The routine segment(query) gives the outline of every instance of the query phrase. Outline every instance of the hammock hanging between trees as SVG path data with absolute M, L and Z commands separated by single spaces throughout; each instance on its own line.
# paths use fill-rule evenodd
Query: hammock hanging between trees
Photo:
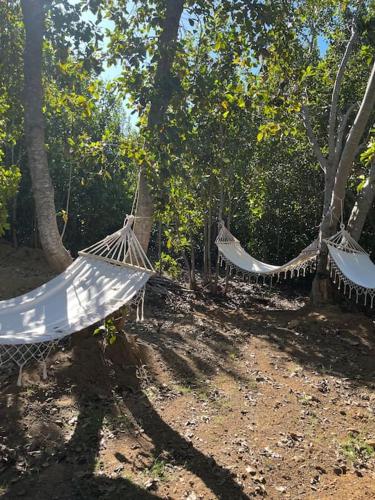
M 351 236 L 345 229 L 342 224 L 340 230 L 330 238 L 325 241 L 328 247 L 329 253 L 329 264 L 330 274 L 333 282 L 338 284 L 338 289 L 342 289 L 344 293 L 348 293 L 350 299 L 354 290 L 356 297 L 357 304 L 359 299 L 362 294 L 364 298 L 364 304 L 366 305 L 368 296 L 370 299 L 370 307 L 373 307 L 375 295 L 375 266 L 366 252 Z
M 218 248 L 220 262 L 226 262 L 231 272 L 234 269 L 243 274 L 243 276 L 254 277 L 258 280 L 259 276 L 263 278 L 276 276 L 280 277 L 283 273 L 286 279 L 288 271 L 291 277 L 294 275 L 299 276 L 301 272 L 305 277 L 306 271 L 314 266 L 318 250 L 317 240 L 307 247 L 295 258 L 281 266 L 272 265 L 259 261 L 247 253 L 243 248 L 240 243 L 225 226 L 221 221 L 219 233 L 215 242 Z
M 143 308 L 145 285 L 154 271 L 152 266 L 131 228 L 135 217 L 129 216 L 121 229 L 79 253 L 79 257 L 61 274 L 33 291 L 10 300 L 0 301 L 0 367 L 11 361 L 16 363 L 20 370 L 17 384 L 22 385 L 22 369 L 27 362 L 34 359 L 43 363 L 43 378 L 47 377 L 45 360 L 55 345 L 66 336 L 95 324 L 117 311 L 123 306 L 132 302 L 137 305 L 137 320 L 143 319 Z
M 333 282 L 338 284 L 338 288 L 351 297 L 354 290 L 357 302 L 360 296 L 364 296 L 364 304 L 367 305 L 367 297 L 370 298 L 370 307 L 374 307 L 375 299 L 375 265 L 365 251 L 350 235 L 341 223 L 341 229 L 329 239 L 324 240 L 328 247 L 329 253 L 328 265 Z M 222 223 L 216 242 L 221 260 L 226 262 L 230 270 L 235 269 L 244 275 L 253 276 L 257 279 L 261 276 L 279 276 L 283 273 L 285 278 L 290 271 L 290 276 L 299 276 L 301 270 L 304 276 L 306 271 L 314 266 L 318 251 L 318 244 L 316 240 L 301 252 L 296 258 L 281 266 L 270 265 L 257 260 L 247 253 L 236 239 Z

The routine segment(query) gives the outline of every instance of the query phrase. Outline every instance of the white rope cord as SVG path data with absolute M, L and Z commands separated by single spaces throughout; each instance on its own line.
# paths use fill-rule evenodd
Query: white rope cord
M 146 254 L 142 248 L 131 227 L 134 221 L 135 217 L 131 215 L 124 220 L 124 227 L 111 235 L 79 252 L 79 255 L 89 255 L 117 265 L 128 265 L 141 268 L 153 273 L 154 269 Z

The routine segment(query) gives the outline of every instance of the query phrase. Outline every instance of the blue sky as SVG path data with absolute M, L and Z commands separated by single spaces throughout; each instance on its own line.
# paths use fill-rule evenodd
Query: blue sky
M 119 64 L 109 66 L 105 63 L 104 69 L 101 76 L 104 81 L 109 81 L 115 79 L 121 75 L 121 65 Z M 138 120 L 138 116 L 137 113 L 131 114 L 132 109 L 129 104 L 125 98 L 124 105 L 124 115 L 125 120 L 129 120 L 131 126 L 135 127 Z M 100 25 L 104 34 L 106 31 L 110 31 L 114 29 L 114 23 L 107 19 L 103 19 Z M 320 52 L 323 57 L 326 52 L 328 47 L 328 42 L 322 37 L 318 37 L 318 45 Z M 95 16 L 89 11 L 85 11 L 82 15 L 83 19 L 95 21 Z M 106 48 L 108 44 L 108 37 L 104 36 L 103 47 Z M 129 2 L 129 8 L 132 8 L 132 3 Z M 80 0 L 73 0 L 74 2 L 78 2 Z

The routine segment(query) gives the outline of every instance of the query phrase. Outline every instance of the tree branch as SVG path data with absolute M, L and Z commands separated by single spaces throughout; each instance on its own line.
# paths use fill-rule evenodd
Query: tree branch
M 375 197 L 375 159 L 373 159 L 369 173 L 365 183 L 362 189 L 358 195 L 350 216 L 348 224 L 348 230 L 354 239 L 359 240 L 367 217 Z
M 353 111 L 356 105 L 356 103 L 354 103 L 350 105 L 350 106 L 343 117 L 338 127 L 337 132 L 337 136 L 335 150 L 334 164 L 337 165 L 339 161 L 340 155 L 342 151 L 342 147 L 343 139 L 349 117 Z
M 351 37 L 348 42 L 342 59 L 339 68 L 337 72 L 332 94 L 331 101 L 330 113 L 329 118 L 328 135 L 329 155 L 329 159 L 333 160 L 335 152 L 335 132 L 337 117 L 337 113 L 338 101 L 342 82 L 347 64 L 354 47 L 355 43 L 357 39 L 357 30 L 356 25 L 354 20 L 353 20 Z
M 346 140 L 337 170 L 332 194 L 331 205 L 331 211 L 333 215 L 337 217 L 340 212 L 340 200 L 344 200 L 345 196 L 346 185 L 360 141 L 366 128 L 369 119 L 375 105 L 375 62 L 374 62 L 367 84 L 367 86 L 359 109 L 353 124 Z M 331 226 L 330 222 L 327 218 L 323 222 L 325 236 L 326 227 Z
M 304 125 L 306 130 L 309 141 L 311 144 L 315 155 L 324 173 L 326 173 L 327 167 L 327 161 L 322 152 L 317 139 L 313 131 L 310 118 L 309 110 L 307 106 L 302 105 L 302 113 Z

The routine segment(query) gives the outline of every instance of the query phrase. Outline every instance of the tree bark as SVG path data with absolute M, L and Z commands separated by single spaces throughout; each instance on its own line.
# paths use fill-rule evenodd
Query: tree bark
M 319 236 L 320 242 L 317 270 L 312 289 L 312 299 L 315 304 L 327 302 L 330 296 L 329 277 L 327 271 L 327 262 L 328 250 L 324 240 L 334 234 L 344 202 L 347 181 L 356 155 L 358 151 L 358 146 L 365 130 L 375 103 L 375 63 L 372 69 L 361 105 L 348 135 L 344 142 L 344 136 L 349 117 L 354 110 L 355 104 L 351 105 L 338 123 L 338 102 L 341 88 L 348 62 L 353 51 L 357 38 L 357 30 L 353 21 L 352 32 L 338 69 L 331 97 L 331 101 L 328 128 L 328 155 L 324 156 L 312 129 L 307 106 L 303 106 L 302 110 L 306 131 L 316 157 L 325 175 L 325 187 L 323 207 L 323 213 Z
M 42 108 L 43 104 L 42 69 L 42 48 L 44 32 L 44 0 L 22 0 L 22 8 L 25 30 L 24 67 L 24 99 L 25 121 L 25 132 L 28 160 L 31 176 L 33 194 L 36 211 L 38 230 L 41 244 L 46 257 L 50 265 L 57 271 L 61 272 L 71 263 L 72 259 L 62 243 L 57 224 L 54 197 L 54 190 L 48 167 L 47 153 L 45 146 L 45 126 Z
M 375 159 L 373 159 L 371 166 L 370 171 L 363 188 L 358 195 L 350 216 L 348 224 L 348 231 L 355 240 L 359 241 L 367 216 L 371 208 L 375 198 Z
M 323 219 L 321 229 L 323 237 L 327 237 L 332 235 L 336 229 L 339 218 L 342 205 L 344 203 L 346 186 L 361 139 L 368 123 L 369 118 L 375 106 L 375 64 L 374 62 L 361 105 L 359 109 L 344 146 L 336 173 L 329 211 L 325 215 Z
M 329 290 L 329 279 L 327 269 L 327 262 L 328 250 L 326 245 L 323 240 L 333 235 L 336 230 L 342 208 L 344 204 L 347 183 L 360 142 L 368 123 L 369 118 L 375 106 L 375 63 L 374 63 L 368 80 L 366 90 L 363 97 L 362 102 L 347 138 L 343 146 L 334 179 L 330 202 L 328 208 L 324 210 L 322 221 L 320 228 L 320 250 L 318 258 L 317 272 L 313 282 L 312 293 L 312 297 L 313 303 L 318 304 L 325 303 L 330 295 Z M 326 183 L 325 190 L 329 189 L 326 178 Z
M 184 4 L 184 0 L 166 0 L 166 10 L 161 32 L 158 43 L 159 57 L 156 70 L 154 82 L 154 92 L 149 111 L 147 129 L 150 134 L 158 136 L 164 120 L 165 114 L 173 94 L 173 86 L 171 82 L 171 71 L 176 51 L 176 43 L 178 35 L 178 30 Z M 148 182 L 146 170 L 142 168 L 140 176 L 138 202 L 136 214 L 136 220 L 139 220 L 134 229 L 137 236 L 144 251 L 147 252 L 151 235 L 154 206 L 152 196 Z

